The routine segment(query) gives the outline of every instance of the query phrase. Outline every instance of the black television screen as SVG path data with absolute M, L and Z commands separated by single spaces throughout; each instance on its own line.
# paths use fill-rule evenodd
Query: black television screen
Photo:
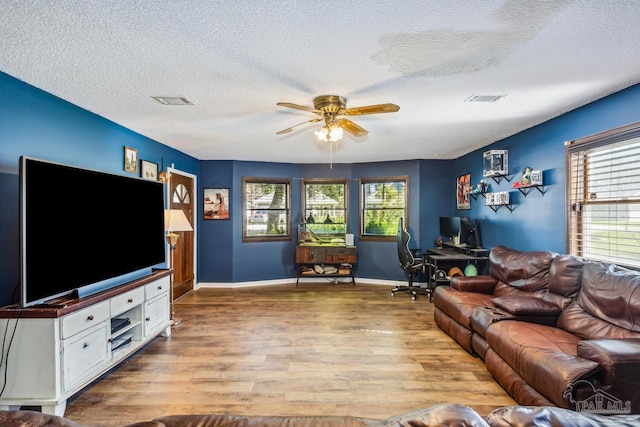
M 448 217 L 440 217 L 440 234 L 444 236 L 449 238 L 452 242 L 454 237 L 459 237 L 461 229 L 460 217 L 446 216 Z
M 73 167 L 23 156 L 20 160 L 20 213 L 21 305 L 25 307 L 41 303 L 70 293 L 83 287 L 127 275 L 165 262 L 164 211 L 163 183 Z

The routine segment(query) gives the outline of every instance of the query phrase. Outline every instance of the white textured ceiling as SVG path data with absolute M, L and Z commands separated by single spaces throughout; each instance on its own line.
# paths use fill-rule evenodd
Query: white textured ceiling
M 330 162 L 330 149 L 314 140 L 318 122 L 299 126 L 293 133 L 277 136 L 276 132 L 315 117 L 312 113 L 275 106 L 280 101 L 311 106 L 316 95 L 332 94 L 347 97 L 348 108 L 390 102 L 401 106 L 397 113 L 351 117 L 354 122 L 371 132 L 360 139 L 347 134 L 333 153 L 332 162 L 347 163 L 410 159 L 452 159 L 640 82 L 640 0 L 503 0 L 332 0 L 197 0 L 187 1 L 165 0 L 0 0 L 0 70 L 137 132 L 203 160 L 226 159 L 308 163 Z M 163 106 L 150 96 L 186 96 L 194 106 Z M 473 95 L 505 95 L 493 103 L 464 102 Z

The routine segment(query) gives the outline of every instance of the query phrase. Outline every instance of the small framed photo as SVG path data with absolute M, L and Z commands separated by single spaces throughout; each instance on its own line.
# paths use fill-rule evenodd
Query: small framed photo
M 158 179 L 158 164 L 156 163 L 145 160 L 140 160 L 140 170 L 141 168 L 140 174 L 141 178 L 148 180 L 157 181 Z
M 225 220 L 229 219 L 229 188 L 212 188 L 210 189 L 204 189 L 204 220 Z
M 138 167 L 138 151 L 133 148 L 125 146 L 124 149 L 124 170 L 133 173 L 137 173 Z

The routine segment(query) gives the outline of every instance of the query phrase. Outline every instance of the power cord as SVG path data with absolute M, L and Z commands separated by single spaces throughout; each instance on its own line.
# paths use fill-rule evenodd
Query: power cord
M 16 332 L 19 320 L 19 317 L 16 316 L 13 330 L 5 353 L 5 346 L 7 343 L 7 336 L 11 319 L 7 319 L 6 326 L 4 333 L 2 342 L 2 346 L 0 354 L 0 367 L 4 362 L 4 379 L 2 387 L 0 390 L 0 396 L 2 396 L 6 388 L 8 380 L 8 373 L 9 355 Z

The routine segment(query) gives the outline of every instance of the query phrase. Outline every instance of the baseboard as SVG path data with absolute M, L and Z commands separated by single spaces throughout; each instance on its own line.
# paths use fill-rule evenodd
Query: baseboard
M 213 288 L 228 289 L 250 287 L 271 286 L 287 284 L 291 284 L 295 285 L 296 281 L 296 277 L 290 278 L 269 280 L 238 282 L 229 283 L 225 282 L 200 282 L 196 284 L 195 289 L 206 288 Z M 406 281 L 383 280 L 379 279 L 361 278 L 355 277 L 356 286 L 360 283 L 371 285 L 376 285 L 392 287 L 408 284 Z M 308 283 L 316 283 L 320 280 L 332 281 L 332 278 L 321 279 L 316 277 L 314 278 L 299 278 L 299 284 Z

